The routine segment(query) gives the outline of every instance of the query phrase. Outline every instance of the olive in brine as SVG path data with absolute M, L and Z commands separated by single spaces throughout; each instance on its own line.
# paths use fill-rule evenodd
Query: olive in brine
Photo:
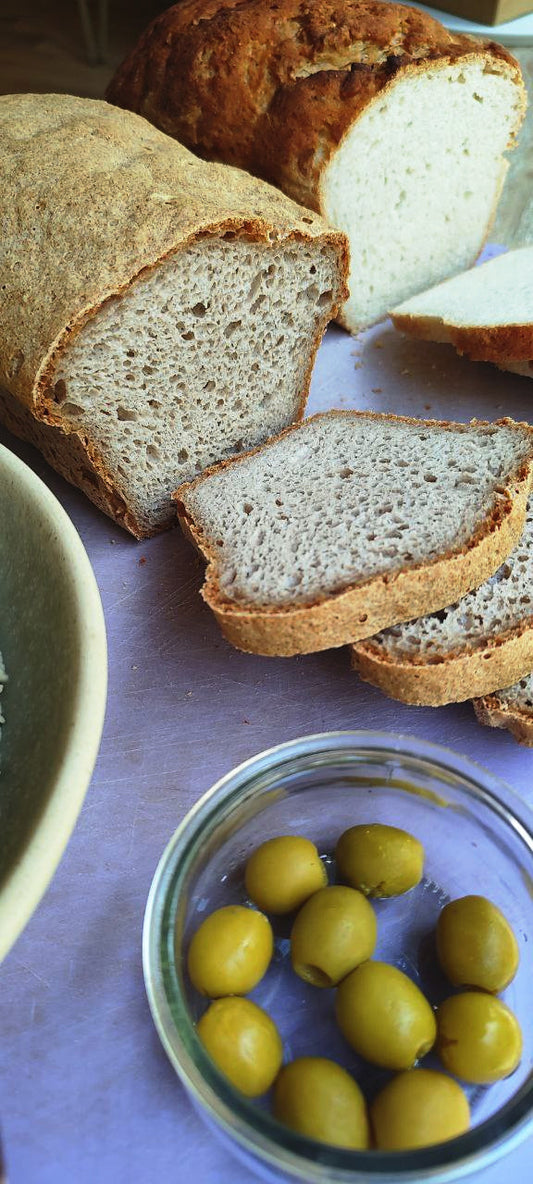
M 415 983 L 396 967 L 382 962 L 368 961 L 347 976 L 337 989 L 336 1006 L 337 1021 L 345 1038 L 356 1052 L 370 1062 L 388 1069 L 399 1070 L 410 1068 L 432 1048 L 436 1035 L 436 1022 L 432 1008 Z
M 314 893 L 327 884 L 327 874 L 316 847 L 312 842 L 303 836 L 283 835 L 267 840 L 257 848 L 248 860 L 245 871 L 245 884 L 247 893 L 257 906 L 265 912 L 277 915 L 288 913 L 298 908 Z
M 399 1073 L 378 1094 L 371 1107 L 371 1119 L 377 1149 L 389 1151 L 413 1149 L 435 1144 L 454 1138 L 468 1130 L 470 1121 L 469 1105 L 466 1096 L 458 1083 L 445 1074 L 431 1070 L 419 1068 Z
M 281 1066 L 283 1053 L 281 1038 L 273 1021 L 264 1010 L 250 1000 L 237 996 L 214 1000 L 197 1024 L 197 1031 L 204 1046 L 222 1073 L 247 1097 L 256 1097 L 266 1092 L 271 1086 Z
M 498 908 L 487 898 L 477 895 L 469 895 L 453 901 L 446 905 L 439 915 L 436 931 L 437 954 L 442 968 L 451 983 L 456 986 L 474 987 L 496 994 L 505 989 L 513 979 L 519 963 L 519 953 L 516 938 L 507 920 Z
M 481 991 L 468 991 L 448 998 L 440 1006 L 437 1013 L 438 1032 L 436 1049 L 445 1068 L 456 1076 L 467 1082 L 477 1084 L 488 1084 L 509 1076 L 518 1066 L 522 1052 L 522 1038 L 520 1026 L 513 1012 L 500 999 Z
M 361 893 L 349 887 L 335 885 L 321 889 L 306 902 L 297 915 L 291 933 L 291 958 L 294 971 L 305 981 L 319 987 L 333 987 L 353 969 L 372 955 L 377 939 L 377 928 L 375 915 L 371 905 Z
M 353 1149 L 366 1149 L 369 1145 L 369 1129 L 365 1100 L 355 1080 L 340 1066 L 325 1057 L 301 1057 L 283 1067 L 276 1081 L 274 1091 L 274 1114 L 277 1119 L 301 1134 L 327 1144 Z
M 423 874 L 424 850 L 420 841 L 404 830 L 379 823 L 353 826 L 343 833 L 337 843 L 335 854 L 338 870 L 342 879 L 369 897 L 384 898 L 403 894 L 418 884 Z
M 214 998 L 230 995 L 244 995 L 253 989 L 264 975 L 272 957 L 273 949 L 273 935 L 269 921 L 263 914 L 247 907 L 232 905 L 217 910 L 207 916 L 193 936 L 188 950 L 188 970 L 192 984 L 201 994 Z

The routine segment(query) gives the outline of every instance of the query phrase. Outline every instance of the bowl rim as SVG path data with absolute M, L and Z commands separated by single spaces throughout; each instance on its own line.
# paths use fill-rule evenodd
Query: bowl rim
M 360 751 L 410 757 L 465 781 L 476 796 L 480 795 L 519 835 L 533 853 L 533 810 L 509 785 L 481 765 L 444 746 L 417 737 L 391 732 L 364 730 L 345 730 L 312 734 L 271 747 L 237 765 L 205 792 L 187 813 L 164 849 L 153 878 L 145 911 L 142 944 L 145 987 L 153 1020 L 166 1054 L 188 1092 L 205 1116 L 233 1141 L 233 1153 L 247 1153 L 255 1162 L 295 1180 L 344 1184 L 393 1184 L 399 1179 L 408 1184 L 415 1180 L 454 1181 L 492 1163 L 523 1140 L 533 1127 L 533 1079 L 529 1079 L 497 1113 L 454 1140 L 419 1150 L 404 1152 L 347 1152 L 332 1147 L 316 1158 L 318 1144 L 279 1125 L 279 1143 L 261 1132 L 262 1115 L 216 1072 L 197 1038 L 200 1068 L 184 1043 L 165 988 L 161 958 L 161 929 L 165 906 L 178 866 L 185 866 L 187 848 L 230 800 L 235 803 L 253 776 L 273 766 L 279 769 L 292 757 L 326 752 L 336 744 Z M 182 996 L 179 1016 L 190 1034 L 195 1029 Z M 216 1090 L 209 1080 L 209 1075 L 217 1081 Z
M 30 839 L 0 889 L 0 962 L 4 959 L 25 927 L 40 901 L 56 870 L 73 830 L 90 783 L 100 744 L 105 714 L 107 690 L 107 645 L 104 615 L 96 578 L 83 543 L 72 521 L 54 494 L 29 466 L 7 447 L 0 443 L 0 467 L 38 508 L 41 518 L 54 533 L 55 543 L 71 588 L 77 630 L 86 633 L 85 643 L 81 648 L 71 725 L 49 798 L 42 810 Z M 83 716 L 79 709 L 83 703 Z

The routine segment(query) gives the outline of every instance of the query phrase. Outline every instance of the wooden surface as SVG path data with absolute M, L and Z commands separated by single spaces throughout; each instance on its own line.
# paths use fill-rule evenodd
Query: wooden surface
M 109 42 L 108 61 L 92 66 L 88 63 L 77 3 L 73 0 L 3 0 L 0 9 L 0 89 L 3 93 L 60 91 L 100 98 L 116 67 L 135 42 L 147 23 L 168 6 L 164 0 L 109 0 Z M 491 235 L 492 241 L 511 246 L 533 241 L 533 45 L 513 50 L 523 69 L 530 98 L 530 106 L 517 149 L 511 156 L 510 168 Z M 96 0 L 87 0 L 87 7 L 95 21 L 98 6 Z

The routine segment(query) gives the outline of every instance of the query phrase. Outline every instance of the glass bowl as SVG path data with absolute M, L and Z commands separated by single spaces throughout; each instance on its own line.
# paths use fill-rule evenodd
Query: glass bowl
M 270 1181 L 281 1178 L 318 1182 L 450 1181 L 486 1166 L 527 1134 L 532 1124 L 533 1096 L 531 999 L 533 914 L 533 815 L 525 803 L 489 772 L 447 749 L 415 738 L 363 731 L 306 736 L 263 753 L 232 771 L 199 800 L 175 833 L 158 866 L 147 905 L 143 941 L 144 972 L 150 1007 L 161 1041 L 175 1069 L 200 1111 L 255 1173 Z M 218 1072 L 195 1033 L 195 1021 L 208 1004 L 190 986 L 182 953 L 205 914 L 228 903 L 247 903 L 242 871 L 249 854 L 266 838 L 285 833 L 303 834 L 315 842 L 333 877 L 332 853 L 337 839 L 349 825 L 379 821 L 404 828 L 422 840 L 426 857 L 424 878 L 418 887 L 395 899 L 375 901 L 379 938 L 374 957 L 395 964 L 415 979 L 434 1004 L 453 991 L 437 969 L 433 935 L 438 913 L 447 900 L 472 893 L 485 895 L 501 908 L 514 930 L 520 947 L 520 967 L 504 998 L 520 1020 L 525 1041 L 521 1064 L 511 1077 L 489 1087 L 465 1086 L 472 1110 L 472 1126 L 468 1133 L 444 1143 L 412 1152 L 357 1152 L 329 1147 L 296 1134 L 273 1119 L 267 1100 L 248 1101 Z M 346 1045 L 334 1022 L 334 992 L 310 987 L 291 972 L 289 952 L 290 919 L 274 919 L 275 955 L 267 974 L 250 996 L 276 1020 L 284 1042 L 285 1060 L 301 1055 L 327 1055 L 352 1071 L 369 1098 L 390 1075 L 363 1063 Z M 438 1067 L 429 1056 L 423 1065 Z

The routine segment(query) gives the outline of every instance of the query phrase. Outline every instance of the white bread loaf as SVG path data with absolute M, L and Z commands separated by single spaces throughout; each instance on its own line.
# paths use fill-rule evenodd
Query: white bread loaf
M 218 465 L 175 493 L 182 524 L 209 563 L 203 594 L 226 637 L 241 650 L 285 656 L 339 646 L 421 613 L 440 609 L 493 574 L 522 533 L 533 460 L 533 427 L 504 420 L 497 424 L 450 424 L 367 413 L 334 411 L 308 419 L 245 456 Z
M 468 356 L 471 360 L 491 362 L 501 368 L 533 378 L 533 246 L 526 246 L 508 252 L 454 277 L 412 298 L 393 309 L 390 314 L 396 328 L 417 338 L 453 344 L 459 353 Z
M 139 113 L 204 157 L 234 163 L 270 181 L 347 233 L 351 252 L 350 295 L 340 320 L 352 331 L 381 319 L 392 306 L 474 263 L 487 237 L 507 168 L 504 152 L 513 144 L 525 110 L 526 96 L 518 63 L 501 46 L 450 32 L 426 13 L 400 4 L 361 0 L 182 0 L 153 21 L 114 77 L 107 92 L 109 100 Z
M 235 169 L 204 163 L 139 117 L 101 102 L 62 95 L 0 96 L 0 133 L 2 137 L 0 348 L 0 421 L 36 445 L 61 473 L 83 489 L 96 504 L 140 538 L 176 521 L 170 491 L 217 460 L 250 447 L 302 416 L 314 357 L 324 329 L 345 292 L 346 250 L 344 239 L 275 189 Z

